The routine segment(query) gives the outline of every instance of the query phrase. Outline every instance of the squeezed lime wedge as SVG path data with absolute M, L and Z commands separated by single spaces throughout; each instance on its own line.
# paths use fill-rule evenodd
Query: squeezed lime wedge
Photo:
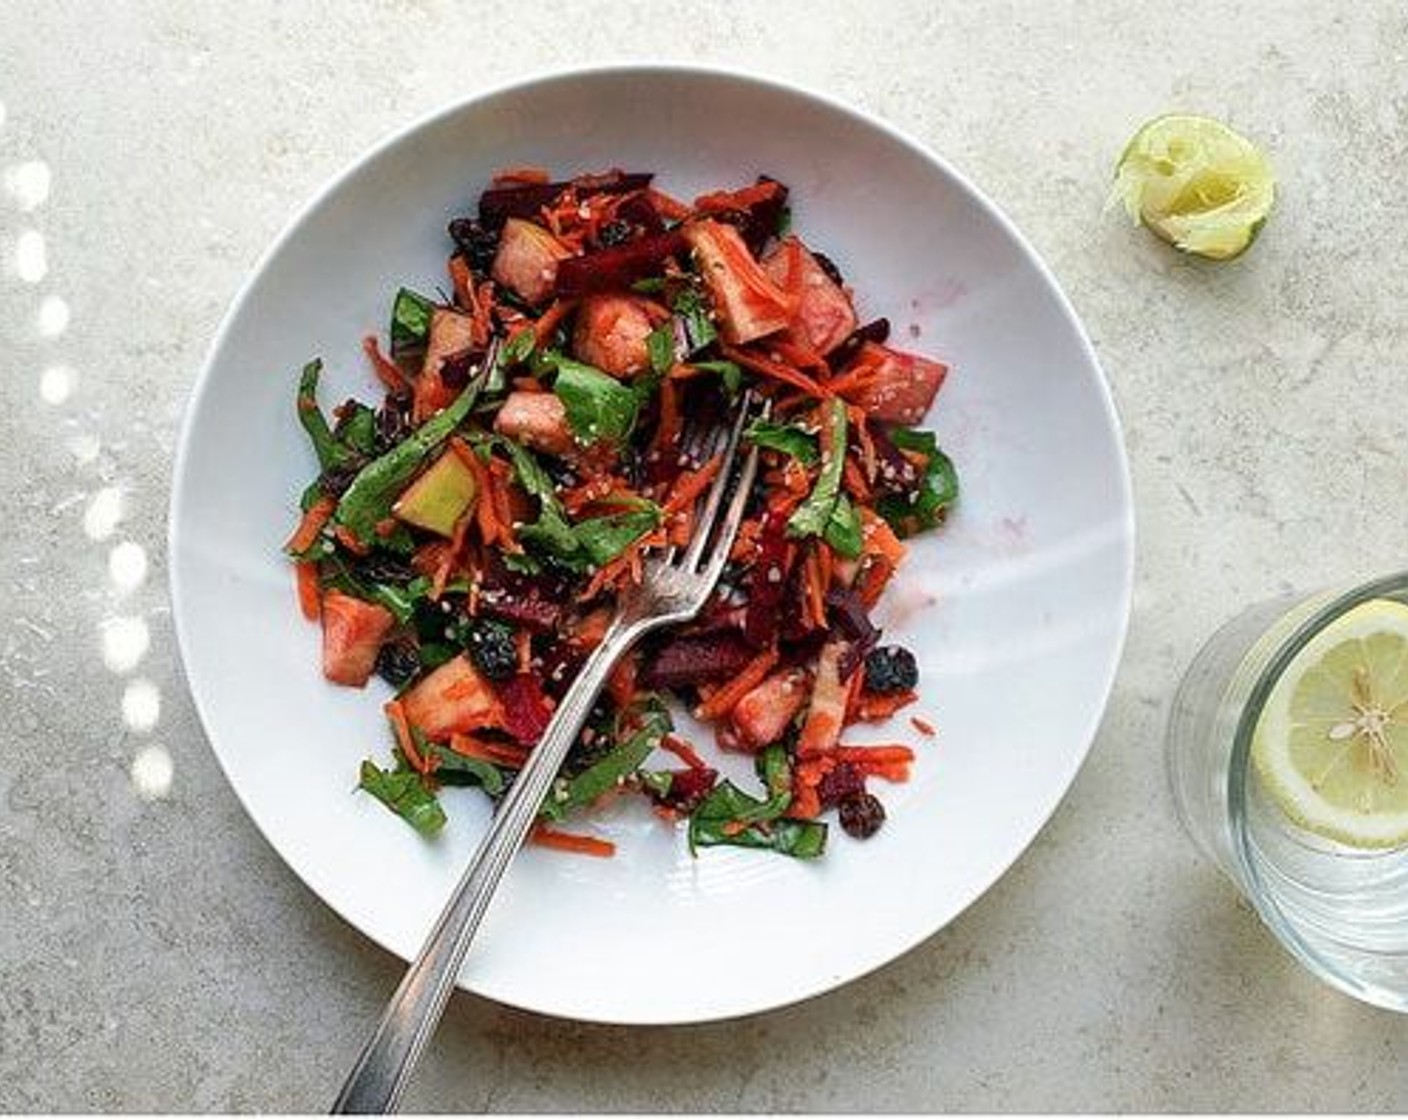
M 1136 133 L 1119 160 L 1111 200 L 1121 202 L 1133 221 L 1143 224 L 1180 250 L 1210 259 L 1225 260 L 1237 256 L 1251 244 L 1273 206 L 1276 182 L 1268 161 L 1252 143 L 1217 120 L 1196 115 L 1170 114 L 1150 120 Z
M 1291 819 L 1312 832 L 1354 847 L 1379 848 L 1408 844 L 1408 606 L 1392 600 L 1375 598 L 1338 617 L 1306 643 L 1277 682 L 1259 718 L 1252 743 L 1252 758 L 1267 789 Z

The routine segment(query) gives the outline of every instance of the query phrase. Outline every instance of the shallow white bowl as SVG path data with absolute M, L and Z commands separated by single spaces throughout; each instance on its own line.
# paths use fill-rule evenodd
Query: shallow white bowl
M 878 614 L 890 638 L 915 648 L 922 665 L 920 713 L 939 728 L 932 741 L 916 735 L 906 718 L 855 739 L 907 739 L 920 753 L 911 783 L 881 790 L 890 818 L 876 838 L 857 844 L 836 830 L 826 859 L 809 864 L 761 853 L 716 848 L 691 859 L 682 837 L 643 811 L 619 810 L 596 829 L 618 841 L 619 855 L 608 862 L 529 849 L 516 862 L 461 975 L 463 987 L 525 1009 L 611 1023 L 683 1023 L 757 1012 L 825 991 L 895 958 L 951 921 L 1006 870 L 1050 816 L 1084 759 L 1107 698 L 1128 618 L 1133 525 L 1127 468 L 1112 402 L 1086 337 L 1053 278 L 1018 232 L 980 193 L 937 157 L 878 121 L 818 96 L 753 78 L 700 70 L 642 67 L 563 73 L 452 106 L 396 134 L 335 179 L 289 226 L 258 266 L 226 318 L 194 392 L 179 448 L 169 539 L 177 631 L 195 703 L 220 763 L 259 829 L 311 889 L 358 929 L 403 958 L 415 953 L 486 822 L 486 802 L 472 789 L 446 792 L 450 826 L 428 843 L 354 787 L 359 759 L 390 752 L 378 692 L 332 688 L 319 675 L 319 632 L 300 618 L 281 544 L 296 518 L 296 496 L 316 469 L 293 409 L 296 372 L 314 354 L 328 361 L 324 402 L 377 394 L 357 345 L 362 334 L 383 328 L 396 287 L 445 288 L 446 220 L 467 211 L 495 168 L 531 163 L 564 174 L 613 166 L 658 172 L 661 187 L 682 197 L 770 174 L 792 187 L 796 230 L 835 259 L 857 290 L 862 318 L 889 316 L 897 344 L 941 357 L 954 368 L 929 422 L 959 466 L 964 498 L 945 530 L 915 543 L 909 563 Z

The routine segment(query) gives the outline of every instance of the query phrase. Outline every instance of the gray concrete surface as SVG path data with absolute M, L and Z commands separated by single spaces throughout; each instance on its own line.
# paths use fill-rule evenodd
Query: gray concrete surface
M 1297 969 L 1179 833 L 1164 784 L 1159 747 L 1165 703 L 1185 661 L 1214 625 L 1243 604 L 1287 587 L 1313 587 L 1403 566 L 1408 277 L 1402 170 L 1408 165 L 1408 15 L 1399 3 L 970 3 L 576 3 L 93 4 L 9 0 L 0 37 L 0 574 L 0 1110 L 318 1110 L 324 1107 L 400 969 L 297 883 L 243 815 L 202 737 L 176 662 L 164 583 L 163 536 L 172 447 L 191 381 L 223 308 L 270 237 L 319 183 L 389 129 L 448 99 L 538 68 L 591 60 L 682 58 L 735 65 L 825 88 L 908 129 L 965 169 L 1025 230 L 1064 281 L 1100 352 L 1126 422 L 1140 521 L 1137 600 L 1126 656 L 1099 740 L 1071 795 L 1019 866 L 949 929 L 877 974 L 811 1003 L 740 1023 L 642 1032 L 544 1020 L 459 995 L 408 1101 L 415 1110 L 1405 1110 L 1408 1020 L 1352 1003 Z M 1182 260 L 1101 208 L 1111 163 L 1139 121 L 1175 107 L 1220 114 L 1263 142 L 1282 175 L 1281 203 L 1261 242 L 1242 262 L 1220 267 Z M 45 239 L 47 272 L 39 279 L 34 239 Z

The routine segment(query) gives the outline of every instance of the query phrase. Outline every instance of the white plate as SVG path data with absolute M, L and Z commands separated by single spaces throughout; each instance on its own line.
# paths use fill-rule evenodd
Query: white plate
M 862 317 L 888 315 L 898 344 L 940 356 L 954 367 L 930 421 L 961 470 L 963 504 L 944 532 L 922 539 L 878 614 L 890 638 L 914 647 L 922 663 L 922 714 L 940 729 L 935 740 L 919 738 L 904 718 L 868 737 L 912 741 L 920 754 L 910 784 L 881 790 L 890 818 L 876 838 L 855 843 L 835 829 L 829 854 L 816 864 L 725 848 L 689 857 L 682 838 L 645 812 L 620 812 L 599 827 L 620 849 L 607 861 L 529 849 L 515 864 L 460 977 L 463 987 L 515 1006 L 572 1018 L 619 1023 L 683 1023 L 754 1013 L 825 991 L 891 960 L 944 926 L 994 882 L 1031 841 L 1071 783 L 1098 726 L 1126 628 L 1131 584 L 1132 519 L 1127 470 L 1114 409 L 1089 344 L 1056 282 L 1010 223 L 954 170 L 886 125 L 825 99 L 754 78 L 672 67 L 607 69 L 548 77 L 457 104 L 393 136 L 331 183 L 276 241 L 231 309 L 197 384 L 180 444 L 171 512 L 172 585 L 180 646 L 201 719 L 230 782 L 272 845 L 311 889 L 357 928 L 402 958 L 415 953 L 486 821 L 485 801 L 472 789 L 446 792 L 449 827 L 428 843 L 353 786 L 360 758 L 390 751 L 378 692 L 332 688 L 320 678 L 318 630 L 300 619 L 281 543 L 296 518 L 296 496 L 316 468 L 292 408 L 297 370 L 314 354 L 327 360 L 324 402 L 377 393 L 357 344 L 365 332 L 383 329 L 397 285 L 445 289 L 446 220 L 467 211 L 495 168 L 531 163 L 565 174 L 613 166 L 658 171 L 660 186 L 681 196 L 773 175 L 792 187 L 796 229 L 833 258 L 856 286 Z

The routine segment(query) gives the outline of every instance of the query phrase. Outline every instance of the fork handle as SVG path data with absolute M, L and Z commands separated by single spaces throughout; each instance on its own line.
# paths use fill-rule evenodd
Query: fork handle
M 406 973 L 333 1104 L 332 1113 L 368 1114 L 395 1110 L 413 1070 L 438 1023 L 468 949 L 500 881 L 514 855 L 522 845 L 557 774 L 615 663 L 649 627 L 640 623 L 625 624 L 618 615 L 560 703 L 539 742 L 501 802 L 486 833 L 415 961 Z

